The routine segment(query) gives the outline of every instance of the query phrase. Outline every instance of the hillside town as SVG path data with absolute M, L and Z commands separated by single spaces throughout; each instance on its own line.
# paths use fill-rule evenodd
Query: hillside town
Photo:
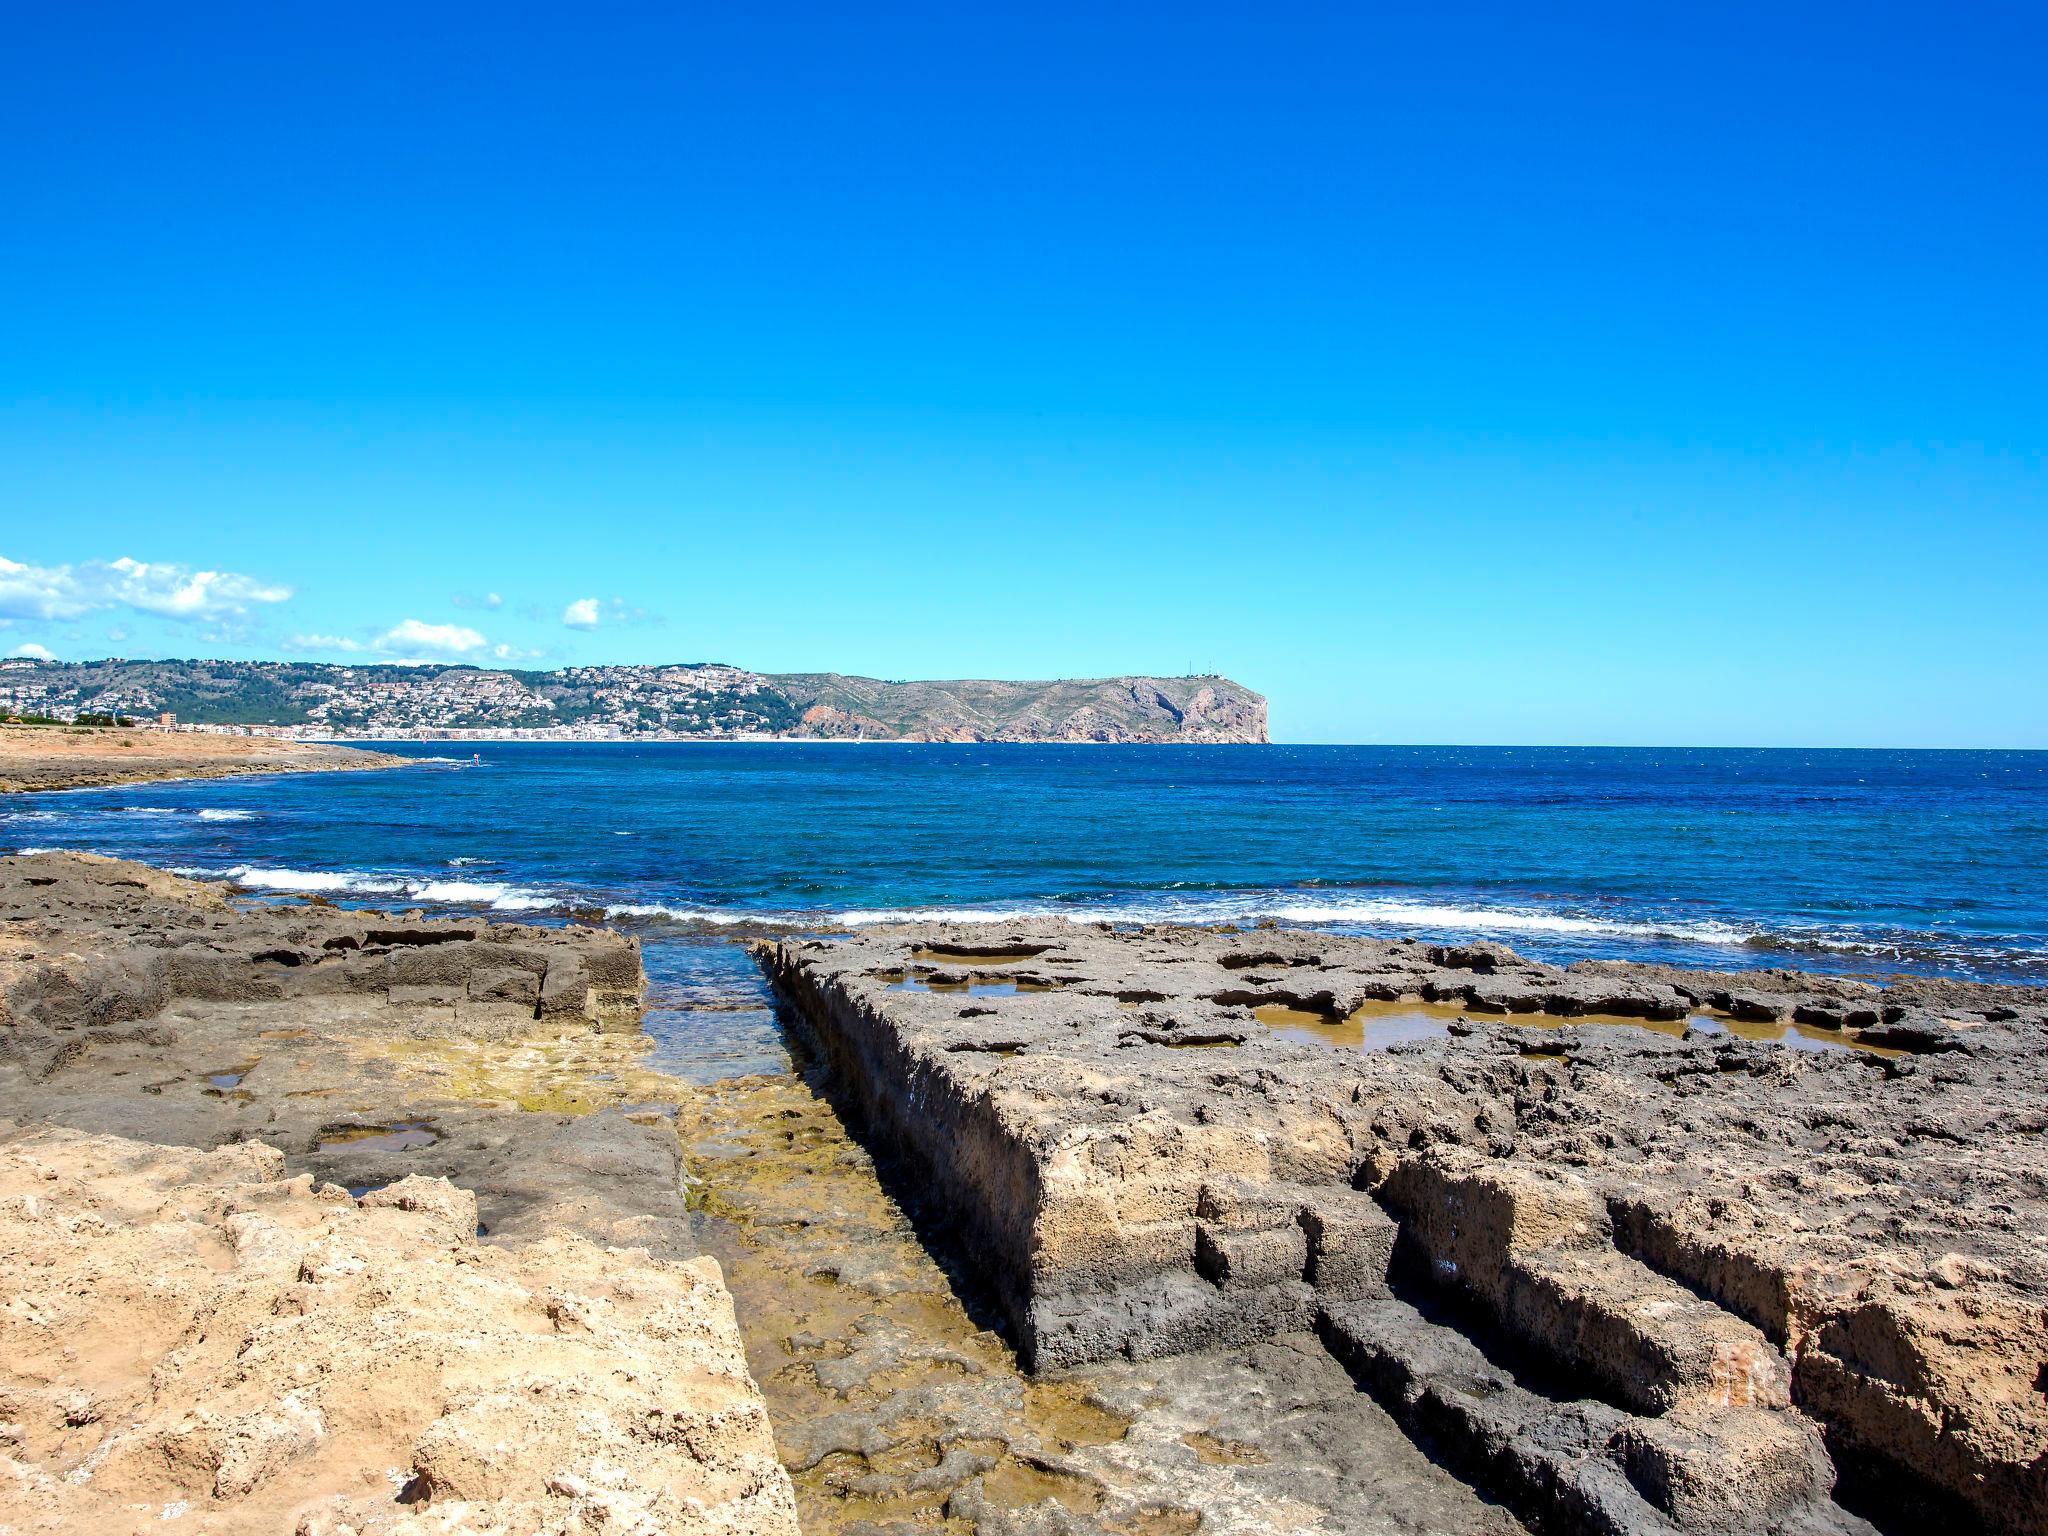
M 291 667 L 274 664 L 212 664 L 195 678 L 194 664 L 110 662 L 68 666 L 25 659 L 0 660 L 0 711 L 15 717 L 56 721 L 123 720 L 154 727 L 305 738 L 487 736 L 497 739 L 700 739 L 772 734 L 789 727 L 796 713 L 787 699 L 760 675 L 722 664 L 574 667 L 540 675 L 459 667 Z

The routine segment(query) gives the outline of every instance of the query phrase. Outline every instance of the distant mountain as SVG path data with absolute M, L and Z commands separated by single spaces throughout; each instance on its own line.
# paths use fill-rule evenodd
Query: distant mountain
M 176 715 L 183 724 L 289 727 L 299 734 L 385 738 L 466 733 L 564 739 L 672 739 L 801 738 L 945 741 L 1227 743 L 1267 741 L 1265 698 L 1223 677 L 1146 677 L 1045 681 L 888 681 L 836 674 L 762 674 L 718 663 L 583 667 L 538 671 L 412 664 L 352 666 L 313 663 L 115 660 L 75 663 L 12 659 L 0 662 L 0 710 L 70 719 L 84 714 Z

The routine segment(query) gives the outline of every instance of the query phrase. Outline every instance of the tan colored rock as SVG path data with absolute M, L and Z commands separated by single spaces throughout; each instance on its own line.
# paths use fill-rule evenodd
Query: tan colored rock
M 446 1532 L 795 1533 L 794 1504 L 715 1261 L 664 1262 L 560 1233 L 514 1251 L 476 1241 L 474 1197 L 438 1179 L 408 1178 L 355 1202 L 335 1186 L 282 1177 L 282 1156 L 261 1144 L 198 1152 L 50 1128 L 0 1134 L 0 1529 L 39 1531 L 301 1532 L 305 1536 L 417 1536 Z

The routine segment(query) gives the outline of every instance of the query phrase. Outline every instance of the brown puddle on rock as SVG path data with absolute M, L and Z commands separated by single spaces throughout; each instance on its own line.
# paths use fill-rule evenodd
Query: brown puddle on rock
M 905 976 L 887 985 L 887 990 L 894 992 L 924 992 L 969 995 L 1015 995 L 1021 993 L 1048 993 L 1059 989 L 1053 983 L 1023 978 L 1000 980 L 967 979 L 956 981 L 916 976 Z
M 1002 965 L 1013 964 L 1037 958 L 1046 952 L 1046 946 L 1008 951 L 1004 950 L 978 951 L 970 949 L 922 948 L 911 951 L 911 960 L 921 963 L 970 967 L 980 965 Z
M 1007 1456 L 982 1478 L 982 1492 L 991 1502 L 1010 1508 L 1025 1508 L 1049 1499 L 1055 1501 L 1071 1514 L 1092 1515 L 1101 1510 L 1103 1499 L 1100 1485 L 1090 1480 Z
M 316 1151 L 327 1152 L 346 1148 L 352 1151 L 403 1152 L 435 1145 L 440 1139 L 440 1133 L 422 1121 L 413 1123 L 356 1127 L 336 1126 L 326 1128 L 316 1146 Z
M 1862 1043 L 1856 1031 L 1834 1031 L 1797 1023 L 1743 1021 L 1705 1010 L 1674 1021 L 1613 1014 L 1481 1013 L 1466 1005 L 1400 1000 L 1368 1002 L 1342 1018 L 1274 1003 L 1253 1008 L 1254 1015 L 1281 1039 L 1345 1049 L 1384 1049 L 1396 1044 L 1440 1038 L 1459 1020 L 1545 1030 L 1585 1025 L 1650 1031 L 1672 1037 L 1723 1034 L 1810 1051 L 1855 1050 L 1886 1057 L 1902 1054 L 1899 1050 Z M 1525 1048 L 1523 1054 L 1555 1055 L 1555 1049 L 1538 1046 Z

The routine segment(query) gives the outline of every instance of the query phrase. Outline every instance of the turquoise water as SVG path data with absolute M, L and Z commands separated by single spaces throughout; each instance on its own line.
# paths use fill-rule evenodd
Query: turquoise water
M 414 770 L 168 784 L 17 798 L 0 811 L 0 845 L 91 848 L 273 891 L 555 920 L 591 908 L 637 928 L 658 948 L 773 928 L 853 925 L 904 915 L 989 919 L 1029 913 L 1108 921 L 1280 922 L 1387 935 L 1494 938 L 1554 962 L 1605 955 L 1725 967 L 1777 964 L 1856 972 L 1904 970 L 2048 981 L 2048 753 L 1273 747 L 1165 748 L 911 746 L 488 744 L 470 751 L 415 744 L 396 749 L 425 760 Z

